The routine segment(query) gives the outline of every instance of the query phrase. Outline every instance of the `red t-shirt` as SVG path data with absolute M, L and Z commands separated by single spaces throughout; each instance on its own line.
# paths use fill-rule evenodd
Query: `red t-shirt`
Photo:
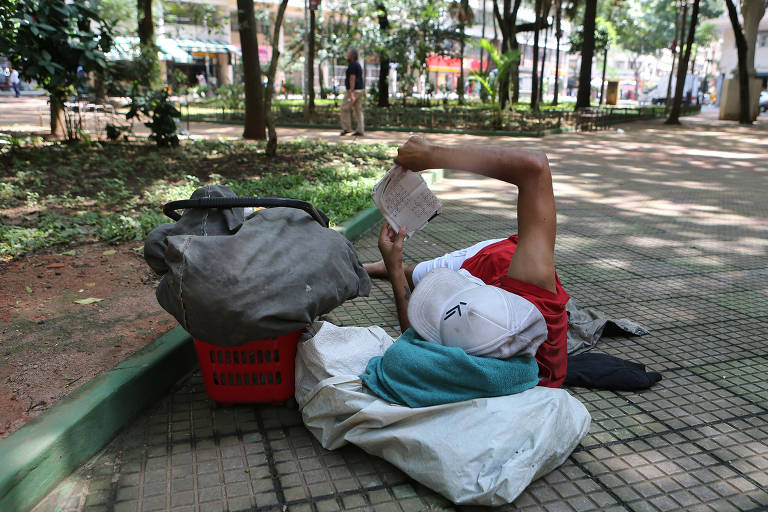
M 461 267 L 487 284 L 495 286 L 520 296 L 529 301 L 541 312 L 546 322 L 548 330 L 548 337 L 537 350 L 536 359 L 539 366 L 541 379 L 538 385 L 556 388 L 561 386 L 566 376 L 567 362 L 567 341 L 568 319 L 565 306 L 569 298 L 556 275 L 556 293 L 526 282 L 508 277 L 507 274 L 512 257 L 518 244 L 518 236 L 514 235 L 506 239 L 483 248 L 480 252 L 466 260 Z

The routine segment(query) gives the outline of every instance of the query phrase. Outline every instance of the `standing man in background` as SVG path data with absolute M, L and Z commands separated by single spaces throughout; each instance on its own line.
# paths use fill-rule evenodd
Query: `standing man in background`
M 347 54 L 347 58 L 349 62 L 345 75 L 345 81 L 346 91 L 340 111 L 341 124 L 342 128 L 340 135 L 346 135 L 350 133 L 352 128 L 351 115 L 353 110 L 356 123 L 356 130 L 352 136 L 364 136 L 364 125 L 363 110 L 365 95 L 363 73 L 362 68 L 358 61 L 358 51 L 354 48 L 350 48 Z
M 20 97 L 20 83 L 19 72 L 11 66 L 10 77 L 10 84 L 14 91 L 16 98 Z

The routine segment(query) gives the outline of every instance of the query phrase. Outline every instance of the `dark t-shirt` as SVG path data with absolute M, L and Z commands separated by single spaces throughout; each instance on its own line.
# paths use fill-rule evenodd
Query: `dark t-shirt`
M 353 75 L 355 76 L 355 90 L 360 90 L 364 89 L 364 85 L 362 68 L 358 61 L 352 61 L 349 65 L 346 70 L 345 77 L 345 86 L 348 91 L 350 88 L 350 76 Z

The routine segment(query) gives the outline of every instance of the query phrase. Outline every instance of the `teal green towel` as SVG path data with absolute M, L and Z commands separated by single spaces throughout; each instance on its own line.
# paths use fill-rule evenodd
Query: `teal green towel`
M 461 401 L 477 398 L 515 394 L 536 386 L 538 382 L 538 365 L 533 357 L 515 357 L 504 360 L 469 355 L 460 348 L 443 346 L 418 339 L 414 329 L 408 329 L 400 337 L 382 356 L 372 357 L 361 377 L 366 386 L 378 396 L 390 402 L 411 407 L 421 407 Z

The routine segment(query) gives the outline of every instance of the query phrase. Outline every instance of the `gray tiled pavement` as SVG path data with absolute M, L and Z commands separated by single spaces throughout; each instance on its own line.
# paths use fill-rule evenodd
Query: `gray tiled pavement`
M 624 126 L 626 133 L 572 134 L 512 143 L 545 149 L 550 154 L 558 200 L 559 225 L 556 261 L 563 285 L 577 301 L 618 317 L 627 317 L 650 327 L 651 334 L 638 338 L 620 337 L 601 340 L 597 350 L 644 363 L 665 377 L 650 390 L 632 393 L 570 389 L 589 409 L 593 419 L 590 432 L 563 466 L 535 482 L 512 504 L 501 510 L 560 511 L 743 511 L 768 510 L 768 255 L 768 140 L 765 125 L 750 129 L 706 120 L 688 121 L 685 128 L 667 128 L 656 122 Z M 339 510 L 408 511 L 473 508 L 454 507 L 386 463 L 351 446 L 332 452 L 322 449 L 303 426 L 297 410 L 265 405 L 216 408 L 205 394 L 200 376 L 196 372 L 48 496 L 36 511 L 264 510 L 329 512 Z M 486 238 L 505 236 L 515 230 L 513 189 L 457 173 L 436 187 L 446 203 L 442 216 L 407 244 L 407 260 L 416 261 Z M 352 300 L 332 313 L 331 320 L 346 325 L 379 324 L 395 334 L 396 318 L 388 283 L 376 280 L 371 297 Z M 375 233 L 369 233 L 356 243 L 362 261 L 377 259 Z

